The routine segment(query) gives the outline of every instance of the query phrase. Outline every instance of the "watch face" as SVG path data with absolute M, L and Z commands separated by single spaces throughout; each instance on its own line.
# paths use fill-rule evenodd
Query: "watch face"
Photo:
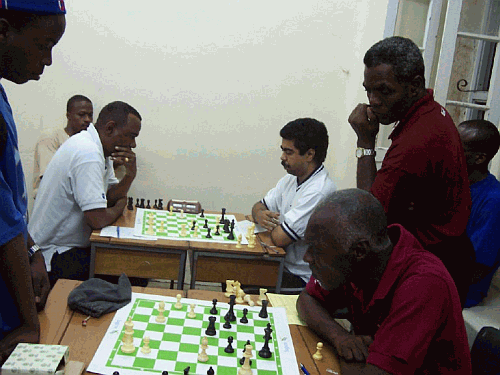
M 363 150 L 361 148 L 357 148 L 356 151 L 356 157 L 359 158 L 363 156 Z

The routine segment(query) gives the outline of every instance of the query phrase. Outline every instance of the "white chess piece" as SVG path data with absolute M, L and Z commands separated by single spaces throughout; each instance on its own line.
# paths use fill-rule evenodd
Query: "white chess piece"
M 267 293 L 267 289 L 261 288 L 259 290 L 259 297 L 257 301 L 257 305 L 262 306 L 262 300 L 267 300 L 267 296 L 264 294 Z
M 141 352 L 145 354 L 149 354 L 151 352 L 151 348 L 149 346 L 150 339 L 147 335 L 143 340 L 143 346 L 141 348 Z
M 242 234 L 239 234 L 237 238 L 237 243 L 235 247 L 238 248 L 242 248 L 241 241 L 242 243 Z
M 201 351 L 198 356 L 198 361 L 201 362 L 206 362 L 210 359 L 209 358 L 207 354 L 206 351 L 208 347 L 208 341 L 207 337 L 204 337 L 201 342 Z
M 165 304 L 162 300 L 159 304 L 158 310 L 159 314 L 158 315 L 155 319 L 156 322 L 161 323 L 165 322 L 166 320 L 165 316 L 164 315 L 165 308 Z
M 191 304 L 190 305 L 190 311 L 187 316 L 190 318 L 194 318 L 196 317 L 195 308 L 195 304 L 193 303 Z
M 235 285 L 235 293 L 234 293 L 236 296 L 235 302 L 240 304 L 244 303 L 244 302 L 243 298 L 245 294 L 243 290 L 241 288 L 241 283 L 238 281 L 236 281 L 234 285 Z
M 255 304 L 253 300 L 252 300 L 250 295 L 245 295 L 244 297 L 244 301 L 248 303 L 248 305 L 252 307 L 256 305 Z
M 322 342 L 318 342 L 317 345 L 317 350 L 313 355 L 313 359 L 318 360 L 322 360 L 323 358 L 323 356 L 321 352 L 323 348 L 323 344 Z
M 133 332 L 134 334 L 132 318 L 130 316 L 125 323 L 125 331 L 122 338 L 122 343 L 123 343 L 120 349 L 123 353 L 127 353 L 127 354 L 135 352 L 135 348 L 133 340 Z
M 230 297 L 230 295 L 234 294 L 235 290 L 234 285 L 234 280 L 226 280 L 226 290 L 225 295 L 226 297 Z
M 182 306 L 181 299 L 182 298 L 181 294 L 177 294 L 176 298 L 177 300 L 176 304 L 174 306 L 175 308 L 180 310 L 181 308 L 182 310 Z
M 250 359 L 253 355 L 252 354 L 252 349 L 253 349 L 252 345 L 245 345 L 245 351 L 243 355 L 244 357 L 244 362 L 242 366 L 238 371 L 238 375 L 251 375 L 253 374 L 252 370 L 250 366 Z

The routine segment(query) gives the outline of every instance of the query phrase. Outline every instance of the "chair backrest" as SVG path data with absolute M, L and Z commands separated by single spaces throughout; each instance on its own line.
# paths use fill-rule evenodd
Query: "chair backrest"
M 472 373 L 475 375 L 495 375 L 500 374 L 500 330 L 493 327 L 483 327 L 479 332 L 473 344 L 471 351 Z

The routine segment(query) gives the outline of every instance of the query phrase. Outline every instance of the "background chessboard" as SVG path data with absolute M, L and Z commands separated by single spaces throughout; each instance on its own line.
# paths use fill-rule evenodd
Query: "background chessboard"
M 143 236 L 154 237 L 158 239 L 188 240 L 191 241 L 205 241 L 221 243 L 230 243 L 237 244 L 238 235 L 242 234 L 242 244 L 248 244 L 246 237 L 246 233 L 242 233 L 239 229 L 237 221 L 234 215 L 225 215 L 225 219 L 235 220 L 234 234 L 235 240 L 230 240 L 226 237 L 230 234 L 223 231 L 223 225 L 219 223 L 220 214 L 204 214 L 205 217 L 201 217 L 200 214 L 190 214 L 184 213 L 184 218 L 180 218 L 181 214 L 177 212 L 170 213 L 169 211 L 137 208 L 134 232 L 139 236 Z M 198 237 L 194 237 L 194 231 L 191 229 L 195 220 L 198 226 Z M 154 234 L 148 233 L 150 217 L 152 217 Z M 210 230 L 212 238 L 206 238 L 208 231 L 204 226 L 207 219 Z M 180 236 L 182 224 L 186 224 L 186 228 L 187 236 Z M 215 235 L 215 228 L 218 224 L 220 235 Z M 161 222 L 165 231 L 161 231 Z
M 235 304 L 234 310 L 237 318 L 230 329 L 223 329 L 224 317 L 229 308 L 228 303 L 217 303 L 216 336 L 207 336 L 209 346 L 207 350 L 209 361 L 205 363 L 197 362 L 198 354 L 201 350 L 201 340 L 205 335 L 212 302 L 183 298 L 181 310 L 175 309 L 176 298 L 170 297 L 133 293 L 131 303 L 118 310 L 87 371 L 103 374 L 111 374 L 117 370 L 120 374 L 145 375 L 157 375 L 166 370 L 170 374 L 183 374 L 184 369 L 190 365 L 190 374 L 205 375 L 211 365 L 217 375 L 236 375 L 240 366 L 239 359 L 243 357 L 244 346 L 248 339 L 253 347 L 252 370 L 255 375 L 299 375 L 297 362 L 284 308 L 268 308 L 268 318 L 262 319 L 258 315 L 261 308 Z M 122 353 L 120 349 L 125 322 L 129 316 L 132 317 L 136 350 L 130 354 Z M 268 360 L 257 356 L 264 343 L 264 329 L 269 321 L 273 330 L 269 346 L 273 355 Z M 160 300 L 165 302 L 166 323 L 157 323 L 155 319 L 158 314 L 157 309 Z M 149 335 L 151 354 L 141 354 L 142 338 Z M 228 354 L 224 352 L 228 336 L 233 336 L 234 353 Z M 190 303 L 195 303 L 196 318 L 187 318 Z M 248 324 L 240 323 L 243 307 L 248 309 Z

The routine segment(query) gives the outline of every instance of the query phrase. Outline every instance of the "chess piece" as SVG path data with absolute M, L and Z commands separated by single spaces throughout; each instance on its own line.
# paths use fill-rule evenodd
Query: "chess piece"
M 234 232 L 235 221 L 234 219 L 231 221 L 230 232 L 227 238 L 229 240 L 233 240 L 235 239 Z
M 195 310 L 195 304 L 193 303 L 191 304 L 190 305 L 190 311 L 187 316 L 190 318 L 195 318 L 196 316 L 196 314 L 194 310 Z
M 165 221 L 161 221 L 159 230 L 160 232 L 164 232 L 165 230 L 164 225 Z
M 248 323 L 248 317 L 247 319 L 248 309 L 244 308 L 243 311 L 243 316 L 240 320 L 241 323 L 246 324 Z
M 253 349 L 252 345 L 246 345 L 245 347 L 244 358 L 244 362 L 242 366 L 239 370 L 237 375 L 252 375 L 253 373 L 250 366 L 250 359 L 253 355 L 252 354 L 252 349 Z
M 138 207 L 142 208 L 145 208 L 145 199 L 143 198 L 141 198 L 140 206 Z
M 153 206 L 153 209 L 158 209 L 157 200 L 156 198 L 155 201 L 155 202 Z
M 163 199 L 159 199 L 158 208 L 159 210 L 163 210 Z
M 226 314 L 225 317 L 229 317 L 228 318 L 230 322 L 236 321 L 236 317 L 234 313 L 234 308 L 236 296 L 233 294 L 234 295 L 230 295 L 229 310 Z
M 220 231 L 219 230 L 220 226 L 217 224 L 215 227 L 214 235 L 216 235 L 216 236 L 220 235 Z
M 179 310 L 182 309 L 182 303 L 180 302 L 182 297 L 181 294 L 177 294 L 176 297 L 177 301 L 175 305 L 174 306 L 175 308 Z
M 259 290 L 259 297 L 257 301 L 257 305 L 262 306 L 262 302 L 263 300 L 267 300 L 267 296 L 264 294 L 267 293 L 267 289 L 261 288 Z
M 230 296 L 230 295 L 234 294 L 235 291 L 234 284 L 235 281 L 233 280 L 226 280 L 226 289 L 225 296 L 229 298 Z
M 225 233 L 230 233 L 230 231 L 229 226 L 230 222 L 227 218 L 224 222 L 223 231 Z
M 252 307 L 256 305 L 255 304 L 251 298 L 251 296 L 249 295 L 245 295 L 244 297 L 244 301 L 248 303 L 248 305 Z
M 205 228 L 205 229 L 209 228 L 208 225 L 208 219 L 205 219 L 205 224 L 204 222 L 203 228 Z
M 230 336 L 228 338 L 228 344 L 226 348 L 224 349 L 225 353 L 232 354 L 230 353 L 234 353 L 234 348 L 232 346 L 233 341 L 233 337 L 231 336 Z
M 165 322 L 166 320 L 166 318 L 164 317 L 165 305 L 165 304 L 162 300 L 159 304 L 158 310 L 159 314 L 158 315 L 155 319 L 156 322 L 161 323 Z
M 190 367 L 189 365 L 188 367 L 186 367 L 183 371 L 183 375 L 189 375 Z
M 208 347 L 208 341 L 207 337 L 203 337 L 202 341 L 201 342 L 201 351 L 198 356 L 198 361 L 201 362 L 207 362 L 209 359 L 208 354 L 207 356 L 206 350 Z
M 316 351 L 313 355 L 313 359 L 318 360 L 322 360 L 323 358 L 323 356 L 321 352 L 323 348 L 323 343 L 318 341 Z
M 267 359 L 272 357 L 272 352 L 270 351 L 269 344 L 270 339 L 266 334 L 266 338 L 264 344 L 262 348 L 258 353 L 261 358 L 265 358 Z
M 212 238 L 211 233 L 211 228 L 207 228 L 207 233 L 205 237 L 208 238 Z
M 200 217 L 203 217 L 201 218 L 205 217 L 204 214 L 204 209 L 201 209 L 201 212 Z
M 196 220 L 193 220 L 191 230 L 195 230 L 196 224 Z
M 218 301 L 216 300 L 218 299 L 214 299 L 212 300 L 213 306 L 210 311 L 210 314 L 216 315 L 218 312 L 216 306 Z
M 150 209 L 151 208 L 150 204 L 150 200 L 148 198 L 147 202 L 146 209 Z
M 122 338 L 122 342 L 121 351 L 128 354 L 135 352 L 135 348 L 133 340 L 133 332 L 134 334 L 132 318 L 130 316 L 125 323 L 125 331 Z
M 241 283 L 238 281 L 236 281 L 235 284 L 235 289 L 236 287 L 235 293 L 236 297 L 235 302 L 239 304 L 245 303 L 244 302 L 243 297 L 245 294 L 243 290 L 241 288 Z
M 129 197 L 128 200 L 127 209 L 129 210 L 133 210 L 134 206 L 133 208 L 133 197 Z
M 184 211 L 182 208 L 180 211 L 180 218 L 183 219 L 185 218 Z
M 256 236 L 255 234 L 251 234 L 249 239 L 248 240 L 248 247 L 251 248 L 255 248 L 256 242 Z
M 180 236 L 182 237 L 186 237 L 187 235 L 186 228 L 186 224 L 184 223 L 182 224 L 181 225 L 181 229 Z
M 141 348 L 141 352 L 145 354 L 149 354 L 151 352 L 151 348 L 149 346 L 150 338 L 146 336 L 143 340 L 143 346 Z
M 198 231 L 199 229 L 197 224 L 194 229 L 194 232 L 193 237 L 196 238 L 198 237 Z
M 215 336 L 216 334 L 215 325 L 216 317 L 212 316 L 210 316 L 209 319 L 209 324 L 205 332 L 206 335 L 211 336 Z
M 225 318 L 224 316 L 225 322 L 223 326 L 223 328 L 228 329 L 230 329 L 232 327 L 230 321 L 230 317 L 226 314 Z
M 214 371 L 212 366 L 211 365 L 208 371 L 207 369 L 207 375 L 215 375 L 215 371 Z
M 262 308 L 260 312 L 259 313 L 259 317 L 264 319 L 268 318 L 267 308 L 268 302 L 267 300 L 263 300 L 262 303 Z
M 241 241 L 242 243 L 242 236 L 240 233 L 237 238 L 237 243 L 235 247 L 238 248 L 242 248 Z
M 140 207 L 139 198 L 137 198 L 135 207 L 138 208 Z
M 171 205 L 170 204 L 169 211 L 168 215 L 171 216 L 173 215 L 173 206 Z
M 220 218 L 219 222 L 220 224 L 224 224 L 225 220 L 225 218 L 226 208 L 222 208 L 221 218 Z
M 149 235 L 155 235 L 155 231 L 153 227 L 153 225 L 149 224 L 148 229 L 146 233 Z

